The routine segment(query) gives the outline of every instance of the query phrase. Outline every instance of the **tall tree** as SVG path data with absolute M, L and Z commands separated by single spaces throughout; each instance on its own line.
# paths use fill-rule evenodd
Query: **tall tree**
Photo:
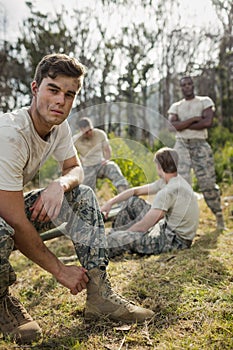
M 223 34 L 220 40 L 219 51 L 219 63 L 216 69 L 218 78 L 217 83 L 219 99 L 218 98 L 219 113 L 221 117 L 219 120 L 220 124 L 226 127 L 233 132 L 233 63 L 232 65 L 233 59 L 233 2 L 230 0 L 212 0 L 214 6 L 216 10 L 218 17 L 221 22 L 223 30 Z
M 0 50 L 0 106 L 0 111 L 4 113 L 14 108 L 20 104 L 22 97 L 20 92 L 24 92 L 24 87 L 21 82 L 26 74 L 23 63 L 19 61 L 15 53 L 14 47 L 10 43 L 5 41 L 3 46 Z
M 129 27 L 123 27 L 122 30 L 121 37 L 118 43 L 118 58 L 121 63 L 121 69 L 117 84 L 118 88 L 118 95 L 117 100 L 127 102 L 128 133 L 130 137 L 139 136 L 138 132 L 144 130 L 144 137 L 147 137 L 146 132 L 149 129 L 145 115 L 137 115 L 137 108 L 135 105 L 139 104 L 144 106 L 146 109 L 148 96 L 148 87 L 150 79 L 149 78 L 154 66 L 152 51 L 153 52 L 157 36 L 157 32 L 147 28 L 144 23 L 134 23 Z
M 24 95 L 25 93 L 24 101 L 29 100 L 30 92 L 30 84 L 36 67 L 38 63 L 44 55 L 55 52 L 66 53 L 68 52 L 72 54 L 74 52 L 76 45 L 75 39 L 66 24 L 64 18 L 67 13 L 63 7 L 61 11 L 56 13 L 52 16 L 49 14 L 44 14 L 38 11 L 35 11 L 32 2 L 28 2 L 26 3 L 30 10 L 30 16 L 24 20 L 20 35 L 15 48 L 22 60 L 21 64 L 24 64 L 24 68 L 27 73 L 21 80 L 21 82 L 24 86 Z

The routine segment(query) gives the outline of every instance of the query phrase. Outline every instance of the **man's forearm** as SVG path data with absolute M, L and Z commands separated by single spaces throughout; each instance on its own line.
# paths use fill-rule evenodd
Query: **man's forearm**
M 212 120 L 211 120 L 208 118 L 201 118 L 199 121 L 190 125 L 189 129 L 194 130 L 202 130 L 208 128 L 210 128 L 212 125 Z
M 64 189 L 64 192 L 67 192 L 71 190 L 78 185 L 82 183 L 84 179 L 84 174 L 83 169 L 80 165 L 80 167 L 75 167 L 66 172 L 64 172 L 62 176 L 55 180 L 53 181 L 58 182 L 60 182 Z
M 107 213 L 106 218 L 111 209 L 114 204 L 120 203 L 128 199 L 132 196 L 134 195 L 134 188 L 130 188 L 122 192 L 109 200 L 102 206 L 101 205 L 101 210 L 103 213 Z
M 112 205 L 123 202 L 124 201 L 128 199 L 133 196 L 135 191 L 134 192 L 134 188 L 130 188 L 120 193 L 108 201 Z
M 128 231 L 137 232 L 145 232 L 150 228 L 146 228 L 144 223 L 141 221 L 138 222 L 134 224 L 130 227 L 126 230 Z
M 181 131 L 186 129 L 190 129 L 196 124 L 197 124 L 201 117 L 192 117 L 194 118 L 190 118 L 186 120 L 182 121 L 176 120 L 178 121 L 172 121 L 171 123 L 174 128 L 178 131 Z
M 20 250 L 23 254 L 35 263 L 56 277 L 58 276 L 61 268 L 61 262 L 57 258 L 46 246 L 40 237 L 38 233 L 30 222 L 25 220 L 22 224 L 15 228 L 15 235 L 13 236 L 16 248 Z
M 141 232 L 146 232 L 152 227 L 156 225 L 164 216 L 164 212 L 163 210 L 151 208 L 143 218 L 139 221 L 134 224 L 128 229 L 126 230 L 130 231 Z
M 85 289 L 88 281 L 88 278 L 86 274 L 87 270 L 81 266 L 71 265 L 66 265 L 61 262 L 45 245 L 41 239 L 37 232 L 29 221 L 25 223 L 24 219 L 24 223 L 17 228 L 15 226 L 15 234 L 14 238 L 16 247 L 27 257 L 38 265 L 45 270 L 52 274 L 56 279 L 60 283 L 64 286 L 69 289 L 72 294 L 75 295 Z

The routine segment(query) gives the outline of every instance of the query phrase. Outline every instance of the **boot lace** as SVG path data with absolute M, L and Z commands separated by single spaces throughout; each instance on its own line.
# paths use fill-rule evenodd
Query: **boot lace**
M 31 316 L 28 314 L 26 310 L 16 298 L 8 295 L 6 299 L 6 304 L 7 312 L 12 314 L 18 322 L 20 324 L 22 324 L 28 322 L 32 320 Z
M 134 304 L 133 302 L 126 299 L 114 291 L 113 290 L 111 286 L 110 280 L 108 278 L 106 272 L 104 272 L 102 276 L 101 276 L 103 280 L 104 289 L 103 293 L 106 298 L 114 303 L 119 305 L 123 305 L 128 306 L 126 305 Z

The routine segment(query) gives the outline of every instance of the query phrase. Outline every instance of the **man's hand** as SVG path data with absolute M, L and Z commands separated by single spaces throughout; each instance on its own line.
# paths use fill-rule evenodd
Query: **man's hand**
M 106 220 L 108 217 L 108 215 L 112 207 L 112 205 L 108 202 L 106 202 L 100 209 L 103 214 L 104 214 Z
M 86 275 L 87 270 L 84 268 L 79 266 L 71 265 L 62 265 L 62 266 L 57 276 L 55 276 L 58 282 L 69 289 L 71 294 L 75 295 L 82 291 L 84 289 L 86 289 L 86 284 L 87 284 L 89 280 L 87 274 Z
M 109 161 L 110 160 L 105 159 L 101 161 L 101 164 L 102 166 L 107 164 Z
M 62 186 L 59 182 L 53 182 L 49 184 L 49 185 L 41 194 L 30 209 L 32 211 L 31 220 L 32 221 L 37 220 L 41 222 L 47 222 L 57 218 L 59 214 L 62 204 L 64 197 L 64 190 Z

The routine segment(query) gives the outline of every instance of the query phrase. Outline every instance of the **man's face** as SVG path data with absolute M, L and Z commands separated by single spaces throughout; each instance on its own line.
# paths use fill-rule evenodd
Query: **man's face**
M 180 83 L 181 89 L 183 94 L 186 99 L 190 99 L 194 97 L 194 86 L 192 80 L 193 79 L 187 78 L 183 78 Z
M 72 105 L 79 87 L 79 84 L 77 78 L 68 77 L 61 75 L 63 76 L 58 76 L 54 79 L 47 77 L 43 79 L 39 87 L 35 81 L 32 84 L 32 92 L 34 96 L 34 111 L 36 114 L 37 120 L 48 127 L 61 124 L 68 116 L 72 107 Z
M 84 127 L 86 128 L 82 128 L 80 129 L 83 137 L 87 139 L 88 139 L 92 138 L 93 134 L 93 129 L 89 127 Z

